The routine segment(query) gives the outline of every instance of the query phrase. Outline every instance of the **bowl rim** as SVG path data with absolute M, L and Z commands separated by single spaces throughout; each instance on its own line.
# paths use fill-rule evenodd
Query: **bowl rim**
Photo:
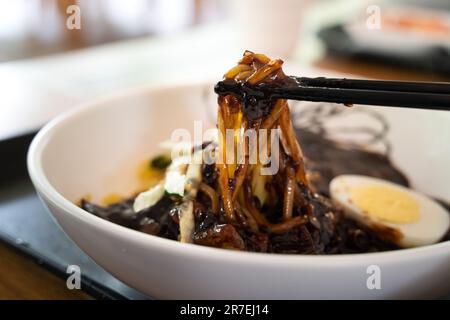
M 145 85 L 134 88 L 128 89 L 83 103 L 76 107 L 57 116 L 43 127 L 34 138 L 29 148 L 27 156 L 27 166 L 32 183 L 42 198 L 61 210 L 65 215 L 69 215 L 80 222 L 101 230 L 107 233 L 114 233 L 131 243 L 138 243 L 150 247 L 157 247 L 173 254 L 181 256 L 188 255 L 225 261 L 239 260 L 239 262 L 246 262 L 269 265 L 310 265 L 335 268 L 339 266 L 372 262 L 388 264 L 399 260 L 410 259 L 414 257 L 426 257 L 450 252 L 450 241 L 442 242 L 421 247 L 411 248 L 380 252 L 347 254 L 323 255 L 279 254 L 227 250 L 192 244 L 188 244 L 156 236 L 146 234 L 114 223 L 96 216 L 82 209 L 59 193 L 48 180 L 44 172 L 42 164 L 42 155 L 47 144 L 51 143 L 52 137 L 67 123 L 83 115 L 99 108 L 105 108 L 108 102 L 120 98 L 124 98 L 140 94 L 169 90 L 177 91 L 182 88 L 191 87 L 197 89 L 201 86 L 213 85 L 209 82 L 199 81 L 190 83 L 177 83 L 154 85 Z

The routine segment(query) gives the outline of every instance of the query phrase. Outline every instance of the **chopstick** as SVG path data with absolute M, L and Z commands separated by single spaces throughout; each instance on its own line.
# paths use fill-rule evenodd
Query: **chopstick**
M 320 77 L 316 78 L 300 77 L 295 77 L 295 79 L 299 84 L 310 87 L 346 88 L 349 89 L 384 90 L 391 91 L 410 92 L 437 93 L 450 94 L 450 83 L 428 82 L 418 82 L 396 81 L 374 80 L 347 79 L 345 78 L 328 78 Z
M 356 104 L 410 108 L 433 110 L 443 110 L 450 111 L 450 84 L 443 83 L 366 80 L 324 78 L 288 77 L 287 81 L 276 83 L 264 83 L 254 86 L 245 84 L 237 88 L 238 84 L 225 81 L 219 82 L 214 89 L 220 94 L 249 95 L 273 99 L 286 99 L 307 101 L 340 103 L 349 105 Z

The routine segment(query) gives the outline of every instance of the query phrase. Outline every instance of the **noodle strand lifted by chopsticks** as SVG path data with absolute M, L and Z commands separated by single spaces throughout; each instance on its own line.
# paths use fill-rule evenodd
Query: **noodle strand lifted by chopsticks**
M 301 148 L 297 141 L 290 117 L 287 101 L 283 99 L 262 102 L 241 100 L 231 95 L 219 96 L 218 129 L 220 134 L 218 150 L 222 153 L 217 166 L 219 173 L 219 184 L 223 202 L 223 212 L 230 222 L 239 223 L 235 220 L 247 219 L 244 223 L 254 229 L 260 226 L 265 226 L 275 233 L 282 232 L 305 223 L 305 217 L 299 216 L 297 212 L 311 212 L 306 201 L 298 190 L 297 183 L 308 187 Z M 257 183 L 265 183 L 266 179 L 257 177 L 261 174 L 255 171 L 262 169 L 266 164 L 261 164 L 259 156 L 257 163 L 249 163 L 249 159 L 262 148 L 267 148 L 267 155 L 272 156 L 272 142 L 260 141 L 258 129 L 265 129 L 269 131 L 268 136 L 272 136 L 271 129 L 280 129 L 281 135 L 282 147 L 277 149 L 282 153 L 279 160 L 280 169 L 274 174 L 280 177 L 272 180 L 282 189 L 283 195 L 276 195 L 278 199 L 268 199 L 269 203 L 275 204 L 278 200 L 282 200 L 282 208 L 276 223 L 270 223 L 261 210 L 264 205 L 261 201 L 267 197 L 273 197 L 273 192 L 264 191 L 265 186 L 259 186 L 259 195 L 252 187 L 251 178 L 257 179 Z M 279 60 L 272 60 L 266 56 L 246 51 L 239 64 L 228 71 L 225 75 L 225 80 L 252 86 L 263 84 L 269 84 L 274 81 L 281 81 L 286 77 L 281 69 L 283 62 Z M 229 146 L 231 139 L 226 139 L 226 133 L 230 130 L 239 131 L 234 136 L 233 142 L 243 144 L 244 156 L 239 164 L 237 157 L 228 157 L 227 152 L 236 150 L 235 146 Z M 256 129 L 258 138 L 257 146 L 250 145 L 248 136 L 240 132 L 251 128 Z M 226 163 L 227 159 L 234 158 L 234 163 Z M 257 196 L 260 201 L 256 201 Z
M 222 194 L 224 210 L 227 217 L 230 221 L 234 221 L 234 207 L 232 202 L 232 198 L 230 194 L 228 168 L 226 162 L 226 145 L 225 141 L 226 137 L 226 130 L 223 117 L 223 108 L 219 106 L 218 117 L 219 141 L 219 153 L 220 155 L 217 164 L 219 171 L 219 183 L 221 194 Z

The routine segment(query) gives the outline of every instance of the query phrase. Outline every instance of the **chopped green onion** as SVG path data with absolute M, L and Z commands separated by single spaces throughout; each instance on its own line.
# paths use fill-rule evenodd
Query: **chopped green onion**
M 150 161 L 150 164 L 151 168 L 161 170 L 167 168 L 171 163 L 171 161 L 170 156 L 166 155 L 161 155 L 154 158 Z

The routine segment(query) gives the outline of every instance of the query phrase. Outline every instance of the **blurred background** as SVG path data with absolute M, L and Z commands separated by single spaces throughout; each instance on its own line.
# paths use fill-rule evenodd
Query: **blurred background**
M 132 0 L 128 1 L 108 0 L 21 0 L 14 1 L 0 0 L 0 62 L 23 59 L 87 47 L 139 37 L 149 36 L 153 37 L 173 33 L 181 32 L 192 27 L 211 22 L 216 22 L 224 18 L 224 11 L 225 1 L 209 0 Z M 78 5 L 82 16 L 82 28 L 72 30 L 66 29 L 67 9 L 71 5 Z
M 0 108 L 0 139 L 36 130 L 53 116 L 87 99 L 114 91 L 145 84 L 200 79 L 216 79 L 247 49 L 283 58 L 299 66 L 320 68 L 367 77 L 444 81 L 450 76 L 450 2 L 446 0 L 399 1 L 363 0 L 142 0 L 0 0 L 0 85 L 4 94 Z
M 35 57 L 139 37 L 159 37 L 170 34 L 178 34 L 196 27 L 214 24 L 235 18 L 240 15 L 257 24 L 245 26 L 252 29 L 257 29 L 270 21 L 260 21 L 267 14 L 271 15 L 276 8 L 293 7 L 292 1 L 286 0 L 277 1 L 207 0 L 130 0 L 126 1 L 110 0 L 0 0 L 0 62 Z M 424 0 L 420 1 L 408 0 L 401 1 L 329 0 L 298 0 L 294 1 L 302 14 L 296 13 L 294 17 L 300 17 L 304 20 L 301 24 L 312 33 L 316 27 L 343 22 L 353 22 L 358 18 L 357 14 L 374 13 L 369 8 L 377 5 L 386 10 L 385 15 L 385 22 L 392 26 L 395 18 L 389 8 L 402 6 L 436 10 L 446 14 L 450 7 L 450 3 L 445 0 Z M 405 28 L 422 32 L 432 31 L 441 32 L 449 37 L 448 20 L 436 21 L 433 16 L 427 17 L 424 10 L 420 15 L 413 16 L 397 11 L 397 23 Z M 79 5 L 82 28 L 70 30 L 65 26 L 69 14 L 66 10 L 72 5 Z M 282 23 L 288 22 L 292 13 L 284 9 Z M 269 45 L 277 39 L 266 39 Z
M 28 146 L 36 131 L 55 116 L 93 98 L 140 86 L 199 81 L 216 82 L 247 48 L 286 60 L 286 69 L 299 75 L 339 76 L 405 80 L 450 81 L 450 0 L 169 0 L 0 0 L 0 238 L 53 270 L 58 270 L 64 274 L 68 261 L 85 261 L 83 266 L 97 282 L 85 284 L 89 293 L 97 297 L 140 297 L 137 293 L 123 285 L 97 266 L 58 230 L 43 209 L 27 177 L 25 161 Z M 62 282 L 33 267 L 0 243 L 0 297 L 71 298 L 76 294 L 68 292 Z M 38 288 L 53 288 L 46 293 Z

